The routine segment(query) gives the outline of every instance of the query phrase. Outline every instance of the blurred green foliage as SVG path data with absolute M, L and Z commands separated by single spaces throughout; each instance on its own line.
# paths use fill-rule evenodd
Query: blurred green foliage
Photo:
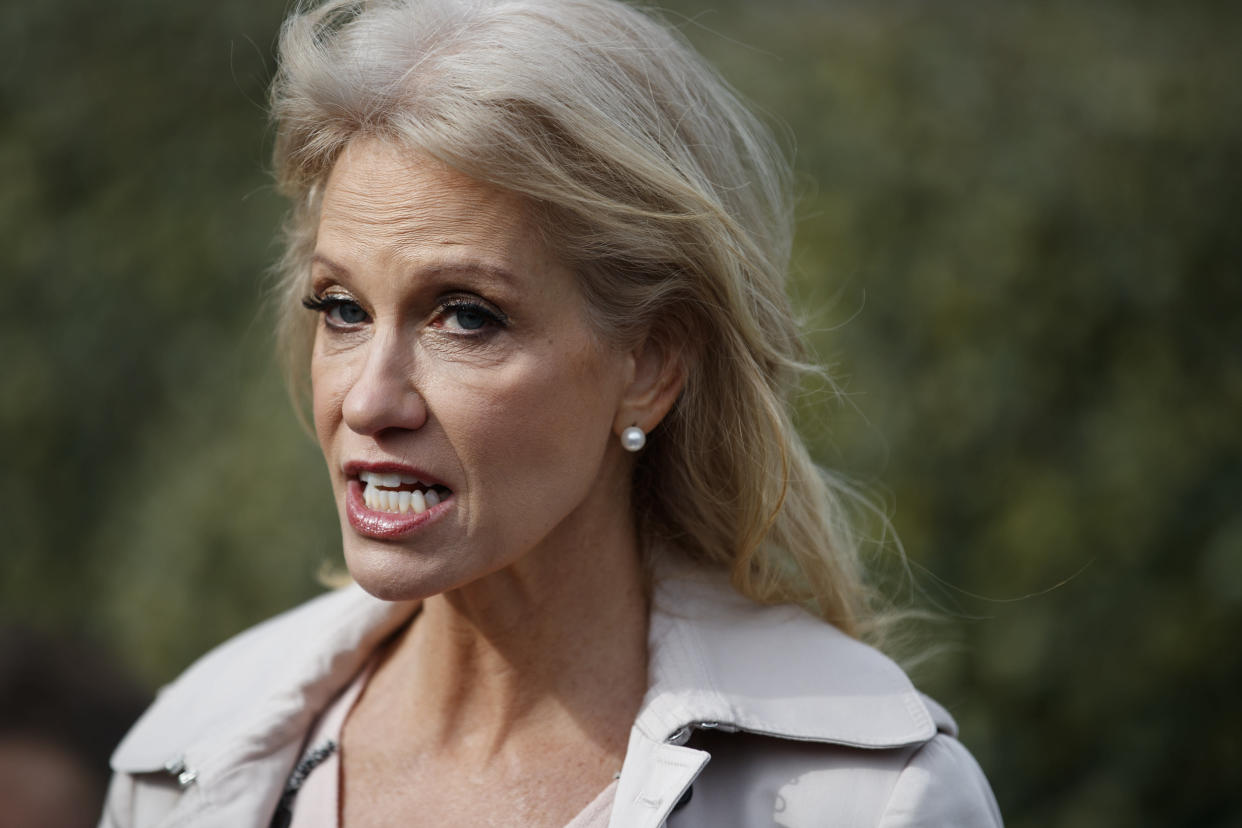
M 820 459 L 882 490 L 915 571 L 905 599 L 938 607 L 948 648 L 921 669 L 921 682 L 956 713 L 1013 826 L 1236 825 L 1242 814 L 1236 775 L 1242 764 L 1241 661 L 1234 638 L 1242 625 L 1242 115 L 1242 6 L 1207 2 L 889 2 L 784 0 L 771 4 L 674 2 L 670 15 L 745 94 L 789 131 L 796 149 L 801 214 L 794 289 L 845 397 L 809 394 L 800 410 Z M 52 0 L 9 5 L 0 34 L 0 252 L 4 293 L 16 302 L 0 327 L 0 433 L 4 441 L 0 621 L 93 635 L 154 687 L 220 639 L 315 592 L 318 566 L 337 559 L 338 528 L 315 446 L 298 428 L 274 366 L 264 275 L 282 210 L 266 171 L 270 140 L 263 107 L 283 1 L 224 0 L 210 5 Z

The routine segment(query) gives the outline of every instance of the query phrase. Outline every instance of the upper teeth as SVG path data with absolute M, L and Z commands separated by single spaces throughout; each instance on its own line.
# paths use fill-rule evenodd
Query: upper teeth
M 404 484 L 410 485 L 422 483 L 416 477 L 394 473 L 383 473 L 364 471 L 359 473 L 359 479 L 364 483 L 371 484 L 387 488 L 395 488 Z
M 368 508 L 383 511 L 405 513 L 412 510 L 417 514 L 439 504 L 441 496 L 429 485 L 412 476 L 364 471 L 359 473 L 359 479 L 364 483 L 363 500 Z M 395 491 L 401 485 L 416 485 L 424 487 L 426 491 Z

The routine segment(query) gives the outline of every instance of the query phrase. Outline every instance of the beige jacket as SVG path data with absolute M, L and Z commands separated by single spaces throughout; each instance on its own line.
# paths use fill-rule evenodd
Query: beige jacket
M 721 578 L 696 571 L 663 577 L 656 588 L 650 631 L 650 687 L 631 732 L 610 825 L 614 828 L 724 828 L 728 826 L 1000 826 L 1002 818 L 979 766 L 954 737 L 956 725 L 942 707 L 916 691 L 902 671 L 886 657 L 793 607 L 760 607 L 734 593 Z M 353 586 L 321 597 L 250 630 L 209 653 L 166 688 L 117 749 L 111 762 L 115 773 L 101 823 L 102 827 L 215 826 L 266 828 L 316 715 L 366 662 L 376 645 L 409 619 L 416 605 L 384 603 Z

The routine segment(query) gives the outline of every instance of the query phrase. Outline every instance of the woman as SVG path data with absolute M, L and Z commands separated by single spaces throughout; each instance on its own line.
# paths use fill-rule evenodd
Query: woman
M 896 666 L 857 639 L 877 625 L 836 500 L 791 427 L 787 398 L 805 366 L 783 287 L 791 230 L 784 163 L 768 135 L 707 66 L 667 29 L 616 0 L 332 0 L 286 21 L 273 99 L 278 179 L 293 203 L 284 262 L 284 334 L 297 387 L 309 369 L 311 409 L 338 506 L 352 585 L 249 631 L 201 660 L 166 691 L 117 750 L 105 825 L 530 825 L 534 826 L 999 825 L 990 790 L 941 707 L 916 692 Z

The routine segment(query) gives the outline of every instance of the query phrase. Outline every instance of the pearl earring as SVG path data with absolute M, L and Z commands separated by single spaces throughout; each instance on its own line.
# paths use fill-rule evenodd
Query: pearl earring
M 636 426 L 630 426 L 623 430 L 620 436 L 620 440 L 624 449 L 630 452 L 636 452 L 640 450 L 645 446 L 646 440 L 646 435 L 642 429 Z

